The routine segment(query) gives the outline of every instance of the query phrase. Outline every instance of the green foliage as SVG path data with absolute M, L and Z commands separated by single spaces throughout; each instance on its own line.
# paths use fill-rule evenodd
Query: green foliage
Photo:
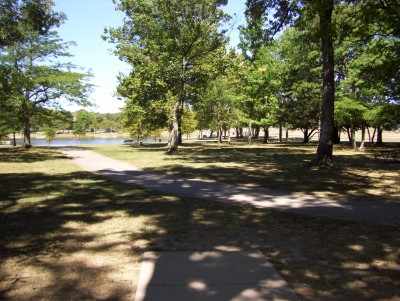
M 188 107 L 185 107 L 183 112 L 182 121 L 182 133 L 187 135 L 188 139 L 189 138 L 191 133 L 193 133 L 197 128 L 198 130 L 198 124 L 196 118 L 196 114 L 193 110 Z
M 282 78 L 281 113 L 281 119 L 289 128 L 296 129 L 300 129 L 304 132 L 308 132 L 318 128 L 321 116 L 321 89 L 322 83 L 321 52 L 318 44 L 313 35 L 316 29 L 314 23 L 310 22 L 307 26 L 302 29 L 287 28 L 280 38 L 280 58 L 283 62 L 281 65 L 282 70 L 281 74 Z M 311 137 L 306 137 L 305 142 Z
M 61 42 L 54 30 L 65 20 L 65 16 L 52 10 L 53 4 L 52 0 L 27 0 L 25 1 L 7 1 L 3 3 L 6 9 L 0 16 L 0 22 L 6 22 L 10 17 L 13 21 L 8 28 L 3 28 L 1 35 L 3 39 L 1 47 L 1 74 L 2 79 L 1 94 L 1 116 L 10 123 L 10 127 L 23 130 L 25 138 L 24 147 L 30 147 L 30 129 L 34 120 L 47 118 L 49 109 L 56 110 L 62 110 L 61 105 L 63 101 L 84 105 L 89 105 L 87 98 L 92 86 L 87 82 L 89 75 L 79 72 L 74 72 L 75 65 L 59 62 L 59 58 L 70 56 L 67 50 L 70 44 Z M 14 39 L 10 32 L 17 32 Z
M 46 127 L 44 131 L 45 133 L 45 140 L 50 144 L 54 139 L 56 135 L 56 130 L 54 128 L 50 127 Z
M 73 133 L 76 135 L 85 135 L 87 130 L 89 129 L 93 121 L 93 116 L 88 112 L 84 110 L 79 110 L 76 114 L 74 120 Z
M 157 124 L 147 120 L 150 116 L 154 117 L 158 115 L 159 122 L 168 121 L 171 125 L 172 151 L 177 151 L 179 134 L 184 103 L 189 104 L 196 98 L 196 92 L 205 85 L 208 79 L 213 76 L 212 54 L 222 47 L 226 41 L 225 32 L 219 27 L 229 18 L 218 7 L 221 1 L 200 0 L 195 2 L 187 0 L 151 0 L 147 1 L 135 0 L 120 0 L 118 4 L 118 9 L 126 13 L 126 19 L 123 28 L 107 30 L 107 37 L 109 41 L 117 44 L 116 54 L 132 66 L 132 72 L 125 78 L 121 78 L 118 93 L 128 101 L 124 109 L 125 115 L 124 123 L 128 122 L 128 118 L 134 118 L 132 126 L 136 128 L 143 128 L 148 125 L 157 128 Z M 161 108 L 161 114 L 151 115 L 151 112 L 159 112 L 155 108 Z
M 63 13 L 59 13 L 52 11 L 53 1 L 47 0 L 0 0 L 0 47 L 9 46 L 29 40 L 29 35 L 31 32 L 35 32 L 41 35 L 47 35 L 51 30 L 53 26 L 58 26 L 65 21 L 66 17 Z

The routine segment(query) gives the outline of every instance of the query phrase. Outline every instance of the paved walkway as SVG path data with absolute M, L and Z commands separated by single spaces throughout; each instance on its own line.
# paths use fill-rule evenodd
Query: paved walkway
M 213 251 L 209 252 L 146 252 L 144 255 L 134 301 L 158 301 L 162 300 L 185 301 L 267 301 L 278 300 L 295 301 L 299 300 L 288 285 L 261 253 L 257 251 L 241 252 L 230 252 Z
M 188 179 L 177 176 L 172 176 L 154 172 L 144 171 L 130 164 L 109 158 L 91 151 L 70 147 L 62 147 L 58 149 L 74 160 L 75 163 L 86 170 L 105 176 L 124 183 L 138 185 L 150 189 L 186 197 L 192 197 L 237 204 L 248 205 L 270 209 L 283 210 L 305 215 L 323 216 L 341 219 L 365 221 L 384 224 L 400 224 L 400 205 L 358 201 L 354 202 L 346 201 L 340 201 L 296 193 L 287 193 L 277 192 L 267 189 L 240 187 L 195 179 Z
M 259 251 L 235 252 L 210 251 L 206 252 L 146 252 L 143 257 L 139 278 L 134 301 L 153 301 L 164 300 L 185 301 L 189 300 L 198 301 L 265 301 L 278 300 L 295 301 L 299 300 L 292 290 L 263 255 Z M 292 193 L 279 193 L 266 189 L 257 189 L 238 187 L 231 185 L 208 182 L 195 179 L 189 179 L 152 172 L 143 171 L 132 165 L 106 157 L 91 151 L 68 147 L 64 147 L 59 149 L 69 157 L 73 159 L 76 164 L 87 170 L 125 183 L 143 186 L 150 189 L 182 196 L 201 198 L 216 201 L 228 202 L 279 210 L 285 210 L 302 214 L 326 216 L 337 218 L 359 220 L 389 224 L 400 223 L 400 206 L 362 202 L 340 202 L 328 199 L 322 199 L 311 196 Z

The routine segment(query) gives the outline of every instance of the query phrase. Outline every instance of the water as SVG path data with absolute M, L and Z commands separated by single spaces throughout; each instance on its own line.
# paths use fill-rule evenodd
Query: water
M 123 144 L 126 139 L 120 138 L 93 138 L 83 137 L 83 138 L 55 139 L 49 144 L 45 139 L 31 139 L 32 146 L 62 146 L 67 145 L 74 146 L 72 145 L 103 144 Z M 153 139 L 147 139 L 143 140 L 144 143 L 167 142 L 164 138 L 161 141 Z M 17 145 L 23 145 L 23 139 L 16 139 Z

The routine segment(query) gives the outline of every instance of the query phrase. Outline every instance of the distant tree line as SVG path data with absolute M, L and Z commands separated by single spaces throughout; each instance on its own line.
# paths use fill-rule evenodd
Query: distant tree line
M 96 133 L 101 132 L 116 132 L 122 130 L 122 125 L 120 121 L 120 113 L 98 113 L 88 112 L 85 110 L 80 110 L 71 114 L 72 119 L 69 120 L 71 126 L 70 128 L 75 135 L 84 135 L 88 132 Z

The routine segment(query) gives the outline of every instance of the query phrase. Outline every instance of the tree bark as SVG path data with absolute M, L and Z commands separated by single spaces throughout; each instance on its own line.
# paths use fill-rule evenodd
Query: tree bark
M 334 5 L 333 0 L 320 1 L 318 5 L 320 24 L 320 32 L 323 67 L 323 81 L 321 115 L 321 124 L 320 137 L 315 158 L 311 161 L 311 165 L 326 166 L 331 166 L 333 163 L 333 139 L 334 117 L 334 57 L 332 31 L 332 16 Z
M 249 123 L 248 136 L 248 144 L 251 145 L 252 143 L 252 125 L 253 124 Z
M 170 143 L 170 147 L 167 153 L 170 154 L 174 154 L 178 151 L 179 143 L 179 115 L 178 117 L 179 112 L 179 108 L 181 104 L 181 100 L 180 98 L 174 103 L 173 114 L 172 127 L 170 135 L 171 142 Z
M 269 141 L 269 127 L 264 127 L 264 133 L 263 144 L 267 144 Z
M 308 143 L 309 141 L 309 132 L 308 128 L 305 128 L 303 131 L 303 143 Z
M 362 124 L 361 129 L 361 143 L 359 149 L 359 150 L 363 150 L 365 149 L 365 145 L 366 129 L 365 124 Z
M 334 125 L 333 136 L 333 143 L 335 144 L 339 144 L 341 141 L 340 135 L 340 131 L 339 127 L 335 126 Z
M 28 149 L 32 147 L 31 142 L 31 136 L 30 123 L 30 119 L 28 118 L 26 118 L 24 122 L 24 140 L 23 147 L 26 149 Z
M 377 129 L 377 132 L 376 145 L 383 145 L 383 129 L 380 125 Z

